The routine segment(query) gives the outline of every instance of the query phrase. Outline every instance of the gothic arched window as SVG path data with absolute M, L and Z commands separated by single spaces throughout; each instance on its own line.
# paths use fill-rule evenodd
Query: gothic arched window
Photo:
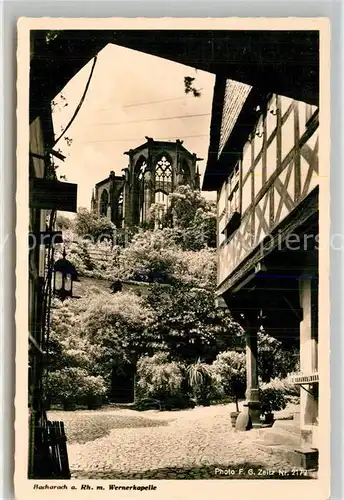
M 122 220 L 123 216 L 123 192 L 121 192 L 118 199 L 118 216 L 120 221 Z
M 102 192 L 100 202 L 100 215 L 103 216 L 107 216 L 108 201 L 109 201 L 108 191 L 105 188 Z
M 172 167 L 166 156 L 162 156 L 160 160 L 157 161 L 155 168 L 155 203 L 160 205 L 159 211 L 157 219 L 159 226 L 161 226 L 163 217 L 168 207 L 168 196 L 172 191 Z
M 165 192 L 170 192 L 172 183 L 172 167 L 170 163 L 165 156 L 162 156 L 160 160 L 156 163 L 155 172 L 155 186 L 156 192 L 160 191 Z
M 146 221 L 148 217 L 149 209 L 149 196 L 150 192 L 149 185 L 149 177 L 150 173 L 147 169 L 147 164 L 145 160 L 143 160 L 141 165 L 138 171 L 139 191 L 139 195 L 140 221 L 141 223 Z

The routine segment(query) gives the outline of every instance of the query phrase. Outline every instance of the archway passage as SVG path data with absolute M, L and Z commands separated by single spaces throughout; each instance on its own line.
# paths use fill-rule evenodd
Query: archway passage
M 133 403 L 135 395 L 134 387 L 135 381 L 135 365 L 129 363 L 118 366 L 113 367 L 112 373 L 111 388 L 110 399 L 112 403 L 119 403 L 123 404 L 128 403 Z

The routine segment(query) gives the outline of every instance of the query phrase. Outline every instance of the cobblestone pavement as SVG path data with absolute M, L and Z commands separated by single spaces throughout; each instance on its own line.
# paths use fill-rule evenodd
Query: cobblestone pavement
M 165 412 L 122 410 L 99 411 L 49 412 L 49 418 L 53 420 L 64 420 L 68 442 L 68 455 L 73 478 L 104 479 L 194 479 L 253 477 L 277 479 L 272 475 L 259 476 L 259 470 L 291 470 L 290 464 L 282 459 L 278 459 L 256 448 L 254 444 L 257 431 L 238 432 L 231 427 L 230 412 L 234 410 L 233 405 L 218 405 L 181 411 Z M 224 470 L 231 470 L 230 474 L 217 472 L 216 468 Z M 248 469 L 255 471 L 248 477 Z

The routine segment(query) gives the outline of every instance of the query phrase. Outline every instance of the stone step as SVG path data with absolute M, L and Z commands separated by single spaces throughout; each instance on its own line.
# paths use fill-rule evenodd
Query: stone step
M 260 429 L 258 432 L 258 439 L 259 441 L 268 445 L 288 445 L 297 447 L 300 446 L 301 440 L 300 428 L 292 421 L 275 421 L 273 427 L 265 429 Z
M 273 430 L 282 430 L 289 433 L 296 434 L 300 435 L 300 425 L 298 421 L 292 420 L 276 420 L 273 426 Z
M 258 439 L 261 443 L 265 443 L 267 445 L 286 445 L 298 447 L 301 443 L 301 437 L 296 435 L 286 433 L 272 432 L 268 433 L 260 434 Z
M 313 471 L 318 471 L 318 450 L 311 448 L 294 447 L 286 445 L 268 445 L 264 442 L 259 442 L 258 440 L 254 442 L 258 449 L 259 449 L 277 457 L 280 457 L 288 461 L 294 467 L 302 470 Z

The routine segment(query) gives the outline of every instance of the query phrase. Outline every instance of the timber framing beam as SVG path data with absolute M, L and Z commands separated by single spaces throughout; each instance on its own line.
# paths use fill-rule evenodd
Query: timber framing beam
M 269 245 L 265 247 L 264 242 L 256 247 L 236 270 L 225 280 L 221 283 L 216 292 L 217 297 L 228 292 L 232 292 L 234 288 L 239 286 L 240 282 L 245 280 L 247 276 L 253 273 L 256 266 L 263 261 L 267 262 L 266 258 L 276 251 L 275 255 L 281 255 L 281 250 L 280 246 L 290 234 L 301 234 L 308 229 L 316 234 L 317 230 L 318 198 L 318 188 L 307 197 L 271 234 L 273 241 L 269 240 Z M 285 260 L 283 264 L 284 269 L 288 266 Z M 298 250 L 293 253 L 298 253 Z

